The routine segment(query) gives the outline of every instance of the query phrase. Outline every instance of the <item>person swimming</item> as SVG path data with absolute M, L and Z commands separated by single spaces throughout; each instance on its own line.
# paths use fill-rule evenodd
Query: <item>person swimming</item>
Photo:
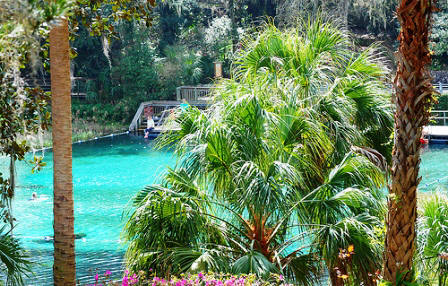
M 33 201 L 38 201 L 36 202 L 44 201 L 48 199 L 48 197 L 44 195 L 42 195 L 39 197 L 36 192 L 33 192 L 31 198 L 28 200 Z

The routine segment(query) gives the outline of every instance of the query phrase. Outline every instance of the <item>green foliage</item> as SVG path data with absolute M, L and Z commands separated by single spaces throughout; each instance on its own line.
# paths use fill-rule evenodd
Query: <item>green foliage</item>
M 387 37 L 394 40 L 397 36 L 399 27 L 394 15 L 397 4 L 397 1 L 381 0 L 345 0 L 341 1 L 329 0 L 288 0 L 277 3 L 277 20 L 280 24 L 287 25 L 295 22 L 297 18 L 314 18 L 320 13 L 344 23 L 348 24 L 348 29 L 356 33 L 374 34 L 382 38 Z
M 157 70 L 162 90 L 163 98 L 172 98 L 175 93 L 175 88 L 182 85 L 196 85 L 204 81 L 204 69 L 203 56 L 198 52 L 191 51 L 185 46 L 166 46 L 163 52 L 165 56 L 157 59 Z
M 380 266 L 382 247 L 377 229 L 381 229 L 385 208 L 385 198 L 380 189 L 385 185 L 384 173 L 366 158 L 376 162 L 389 152 L 388 145 L 393 122 L 391 105 L 383 83 L 385 71 L 380 64 L 381 56 L 374 47 L 359 53 L 354 52 L 347 37 L 331 24 L 315 21 L 298 28 L 284 31 L 269 25 L 245 41 L 235 60 L 231 79 L 224 79 L 216 86 L 214 103 L 207 111 L 192 108 L 176 114 L 175 122 L 180 130 L 167 133 L 159 139 L 159 147 L 174 148 L 179 160 L 175 169 L 170 171 L 160 185 L 151 186 L 140 192 L 134 200 L 135 209 L 125 228 L 125 236 L 130 244 L 127 253 L 128 264 L 135 271 L 151 267 L 167 275 L 206 270 L 240 273 L 255 273 L 262 277 L 272 273 L 281 273 L 293 282 L 311 286 L 325 266 L 330 273 L 349 272 L 355 285 L 365 283 Z M 356 254 L 342 270 L 339 252 L 353 244 Z M 373 130 L 386 130 L 386 138 L 378 138 Z M 354 148 L 355 145 L 385 150 L 384 155 L 371 149 Z M 369 156 L 355 154 L 352 149 Z
M 24 139 L 48 128 L 50 117 L 47 107 L 49 100 L 48 95 L 38 88 L 29 89 L 24 87 L 24 82 L 20 75 L 20 71 L 25 65 L 27 59 L 31 59 L 32 64 L 36 59 L 39 37 L 47 32 L 45 28 L 38 29 L 42 19 L 42 15 L 46 13 L 41 9 L 40 4 L 34 1 L 16 1 L 6 3 L 0 7 L 0 131 L 0 155 L 10 157 L 10 173 L 8 177 L 0 173 L 0 269 L 6 280 L 6 285 L 23 285 L 22 276 L 31 273 L 28 258 L 17 239 L 13 237 L 11 232 L 15 222 L 11 208 L 15 190 L 14 164 L 15 160 L 24 160 L 25 154 L 30 148 L 30 142 Z M 34 164 L 33 169 L 37 170 L 44 165 L 39 157 L 35 157 L 30 163 Z M 29 11 L 36 9 L 34 14 L 28 15 Z M 57 7 L 53 7 L 57 13 Z
M 445 195 L 436 193 L 424 197 L 422 202 L 419 206 L 420 215 L 417 226 L 418 231 L 417 242 L 418 249 L 417 264 L 418 269 L 422 274 L 422 279 L 426 280 L 430 283 L 436 283 L 441 286 L 448 284 L 448 265 L 447 261 L 448 245 L 448 201 Z
M 448 48 L 448 8 L 434 14 L 434 22 L 432 26 L 432 31 L 431 38 L 432 42 L 431 44 L 431 48 L 434 54 L 433 67 L 437 70 L 446 69 L 448 65 L 447 56 L 448 56 L 447 52 Z
M 11 232 L 7 230 L 6 226 L 8 221 L 7 217 L 8 213 L 4 211 L 1 212 L 0 219 L 3 223 L 3 225 L 0 229 L 0 271 L 2 274 L 6 274 L 6 278 L 5 285 L 24 285 L 23 275 L 27 275 L 31 274 L 30 263 L 28 260 L 29 256 L 25 251 L 20 245 L 18 239 L 12 236 Z
M 91 36 L 101 36 L 99 35 L 110 37 L 115 34 L 115 29 L 113 24 L 123 20 L 130 22 L 133 21 L 143 22 L 148 27 L 152 25 L 153 16 L 151 12 L 154 8 L 156 4 L 155 0 L 140 1 L 124 0 L 105 0 L 99 1 L 81 0 L 77 0 L 72 2 L 70 14 L 72 26 L 76 28 L 79 21 L 88 28 Z
M 119 40 L 115 40 L 107 47 L 103 47 L 100 38 L 84 40 L 86 29 L 80 29 L 81 37 L 73 42 L 78 55 L 74 60 L 77 76 L 89 78 L 86 86 L 87 100 L 83 102 L 77 102 L 72 106 L 75 116 L 88 113 L 90 120 L 100 119 L 107 122 L 124 123 L 129 123 L 141 102 L 156 99 L 174 99 L 176 87 L 183 85 L 192 85 L 207 82 L 207 78 L 211 76 L 212 59 L 190 50 L 184 46 L 168 46 L 163 51 L 164 56 L 156 50 L 155 43 L 147 37 L 149 29 L 135 23 L 125 23 L 119 25 L 116 29 L 122 36 Z M 109 48 L 107 58 L 103 51 L 104 48 Z

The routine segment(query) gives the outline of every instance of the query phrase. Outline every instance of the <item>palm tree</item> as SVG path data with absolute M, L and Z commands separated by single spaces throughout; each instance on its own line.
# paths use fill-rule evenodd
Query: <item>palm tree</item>
M 418 175 L 419 169 L 422 128 L 428 122 L 430 106 L 432 102 L 433 89 L 429 72 L 427 66 L 431 60 L 428 46 L 432 12 L 435 8 L 432 1 L 402 0 L 397 10 L 397 15 L 402 28 L 399 37 L 400 44 L 397 56 L 397 72 L 395 80 L 396 98 L 395 132 L 392 167 L 392 182 L 389 188 L 390 195 L 388 205 L 386 245 L 384 272 L 385 279 L 395 283 L 399 273 L 405 274 L 406 279 L 411 279 L 416 236 L 415 227 L 417 216 L 417 188 L 420 181 Z
M 128 261 L 132 264 L 134 258 L 141 261 L 140 267 L 152 261 L 143 259 L 166 249 L 165 262 L 154 265 L 171 265 L 171 270 L 211 269 L 217 271 L 228 269 L 234 273 L 252 272 L 264 277 L 270 273 L 282 273 L 294 282 L 308 284 L 315 278 L 321 265 L 314 257 L 319 258 L 332 276 L 332 285 L 341 285 L 344 274 L 349 273 L 357 284 L 373 285 L 369 275 L 378 269 L 382 248 L 374 228 L 380 228 L 384 209 L 380 187 L 384 185 L 384 177 L 380 170 L 365 158 L 352 152 L 353 144 L 386 150 L 392 123 L 391 109 L 382 82 L 384 71 L 378 64 L 377 52 L 372 48 L 360 53 L 353 52 L 346 37 L 331 25 L 316 21 L 302 30 L 280 31 L 270 25 L 253 39 L 248 39 L 236 62 L 233 78 L 221 82 L 216 88 L 215 102 L 206 112 L 193 108 L 177 114 L 176 120 L 180 129 L 161 137 L 159 143 L 162 147 L 174 147 L 179 159 L 178 165 L 160 186 L 152 186 L 138 196 L 136 208 L 127 225 L 126 236 L 132 246 L 128 250 Z M 352 245 L 360 250 L 342 270 L 338 251 Z M 176 239 L 172 230 L 154 237 L 154 227 L 164 223 L 167 230 L 177 229 L 186 235 Z M 165 204 L 163 198 L 186 203 L 176 208 L 173 203 Z M 184 178 L 179 182 L 173 183 L 173 177 Z
M 72 175 L 72 141 L 71 137 L 72 133 L 71 120 L 71 90 L 68 23 L 67 19 L 60 17 L 52 27 L 50 33 L 50 48 L 52 107 L 52 125 L 54 172 L 54 259 L 53 273 L 54 271 L 54 285 L 75 285 L 76 274 L 75 267 L 74 211 Z

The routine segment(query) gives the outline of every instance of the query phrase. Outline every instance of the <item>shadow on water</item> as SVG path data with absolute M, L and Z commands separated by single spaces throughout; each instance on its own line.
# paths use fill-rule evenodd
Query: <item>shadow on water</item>
M 77 271 L 77 279 L 81 285 L 84 285 L 94 283 L 94 277 L 96 273 L 103 274 L 106 270 L 110 270 L 112 274 L 112 277 L 118 279 L 121 275 L 124 269 L 123 259 L 124 255 L 124 252 L 110 251 L 88 252 L 77 251 L 76 255 Z M 38 273 L 36 272 L 26 279 L 25 284 L 38 286 L 45 285 L 53 285 L 52 270 L 53 251 L 39 250 L 41 251 L 30 251 L 29 254 L 34 265 L 34 267 L 39 269 Z

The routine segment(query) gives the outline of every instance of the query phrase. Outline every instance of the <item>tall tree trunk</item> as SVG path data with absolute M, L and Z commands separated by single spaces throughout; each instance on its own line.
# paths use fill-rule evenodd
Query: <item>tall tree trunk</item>
M 75 285 L 76 276 L 75 265 L 74 215 L 74 210 L 72 176 L 72 141 L 71 137 L 72 133 L 71 120 L 71 90 L 70 71 L 69 42 L 68 21 L 65 19 L 60 19 L 52 28 L 50 32 L 50 56 L 52 103 L 52 125 L 53 147 L 54 173 L 54 262 L 53 270 L 54 285 Z
M 236 38 L 237 36 L 235 18 L 235 5 L 234 0 L 229 0 L 230 13 L 231 23 L 231 37 L 232 47 L 232 51 L 235 51 L 236 49 Z
M 395 131 L 393 158 L 391 173 L 392 177 L 392 182 L 389 188 L 390 195 L 388 205 L 386 244 L 384 271 L 384 278 L 395 283 L 397 273 L 406 273 L 406 279 L 410 279 L 415 247 L 415 226 L 417 214 L 417 188 L 421 178 L 417 177 L 419 171 L 422 128 L 428 122 L 429 114 L 428 110 L 432 102 L 433 89 L 430 74 L 426 66 L 431 62 L 428 46 L 431 15 L 434 9 L 432 0 L 402 0 L 397 10 L 397 15 L 401 25 L 401 29 L 399 37 L 399 49 L 396 55 L 397 61 L 397 71 L 395 79 L 396 98 Z

